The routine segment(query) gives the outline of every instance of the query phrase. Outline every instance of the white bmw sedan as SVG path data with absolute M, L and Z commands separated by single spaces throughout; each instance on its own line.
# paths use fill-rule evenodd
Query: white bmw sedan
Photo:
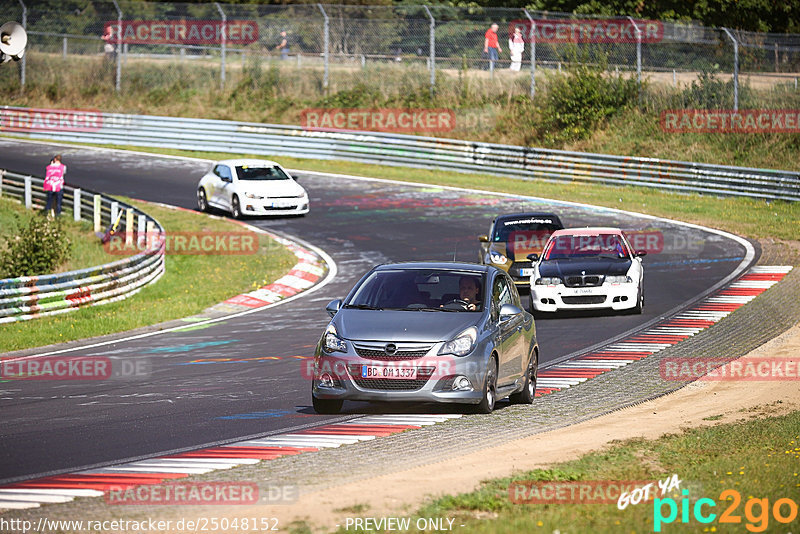
M 243 159 L 233 159 L 215 162 L 211 168 L 200 180 L 197 191 L 197 202 L 199 210 L 206 211 L 213 207 L 230 212 L 235 219 L 247 215 L 303 215 L 309 212 L 309 200 L 307 192 L 277 163 L 269 160 Z

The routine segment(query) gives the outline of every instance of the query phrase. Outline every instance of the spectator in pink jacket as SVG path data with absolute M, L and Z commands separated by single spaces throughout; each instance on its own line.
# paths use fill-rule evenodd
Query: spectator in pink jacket
M 53 202 L 55 205 L 55 213 L 58 217 L 61 213 L 63 194 L 64 177 L 66 172 L 66 167 L 61 161 L 61 155 L 56 155 L 47 167 L 43 188 L 47 194 L 47 198 L 45 210 L 46 212 L 50 211 Z

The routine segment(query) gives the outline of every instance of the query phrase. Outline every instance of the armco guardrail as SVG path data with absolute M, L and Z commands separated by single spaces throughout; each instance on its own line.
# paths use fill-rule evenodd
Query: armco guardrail
M 800 197 L 800 174 L 796 172 L 714 165 L 661 159 L 572 152 L 458 140 L 383 133 L 308 130 L 297 126 L 263 124 L 231 121 L 52 110 L 39 110 L 5 107 L 0 109 L 1 131 L 34 138 L 133 146 L 143 146 L 247 154 L 279 155 L 320 159 L 337 159 L 368 163 L 494 174 L 514 178 L 593 182 L 616 185 L 635 185 L 674 191 L 798 201 Z
M 79 307 L 108 303 L 129 297 L 146 285 L 157 280 L 164 272 L 165 264 L 163 228 L 157 221 L 128 204 L 93 192 L 64 186 L 63 215 L 70 211 L 77 220 L 83 212 L 94 215 L 96 198 L 98 198 L 99 216 L 95 221 L 105 228 L 119 213 L 123 214 L 121 225 L 129 238 L 135 239 L 143 251 L 135 255 L 104 265 L 69 272 L 39 276 L 30 276 L 0 280 L 0 324 L 31 319 L 41 316 L 68 312 Z M 0 194 L 17 198 L 30 207 L 44 207 L 45 194 L 42 189 L 43 179 L 0 170 Z M 126 227 L 126 221 L 133 221 L 134 216 L 138 221 L 138 232 Z

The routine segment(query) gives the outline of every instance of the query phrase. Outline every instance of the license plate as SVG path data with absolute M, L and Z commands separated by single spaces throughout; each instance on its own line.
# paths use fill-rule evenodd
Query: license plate
M 289 201 L 273 201 L 270 207 L 275 208 L 286 208 L 292 205 L 293 204 Z
M 386 366 L 362 365 L 361 376 L 363 378 L 370 379 L 411 380 L 416 379 L 417 370 L 416 367 L 394 366 Z
M 587 295 L 594 294 L 594 289 L 592 288 L 579 288 L 574 290 L 575 295 Z
M 521 276 L 525 277 L 529 277 L 533 275 L 534 269 L 532 268 L 521 268 L 519 271 Z

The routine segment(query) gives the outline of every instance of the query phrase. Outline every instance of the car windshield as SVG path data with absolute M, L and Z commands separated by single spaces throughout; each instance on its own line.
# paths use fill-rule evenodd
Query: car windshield
M 345 308 L 445 312 L 478 312 L 482 310 L 483 302 L 485 274 L 476 272 L 434 269 L 393 269 L 373 271 L 359 286 L 354 294 L 344 306 Z
M 270 180 L 289 180 L 290 178 L 281 168 L 273 166 L 274 167 L 237 166 L 236 169 L 239 180 L 255 181 Z
M 535 236 L 543 245 L 554 231 L 562 229 L 562 226 L 553 220 L 548 218 L 521 218 L 519 219 L 509 219 L 496 222 L 492 238 L 493 242 L 512 242 L 525 240 L 530 242 Z
M 612 259 L 626 259 L 630 257 L 629 252 L 619 236 L 615 234 L 602 233 L 591 235 L 562 235 L 550 240 L 543 254 L 544 260 L 551 260 L 575 258 L 600 257 Z

